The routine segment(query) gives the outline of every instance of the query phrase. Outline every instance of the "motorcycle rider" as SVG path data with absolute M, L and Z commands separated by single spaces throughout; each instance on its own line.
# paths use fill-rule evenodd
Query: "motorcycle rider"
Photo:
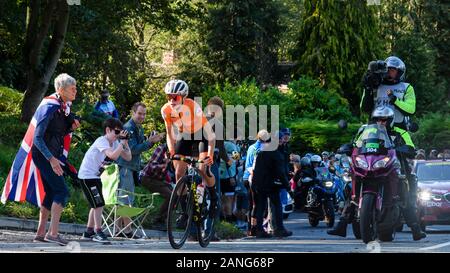
M 311 163 L 310 158 L 304 156 L 300 161 L 301 169 L 298 175 L 293 177 L 293 179 L 296 184 L 294 195 L 295 204 L 297 209 L 302 210 L 306 204 L 306 200 L 309 189 L 313 183 L 316 176 L 314 169 L 311 167 Z M 311 179 L 310 183 L 305 181 L 306 177 L 307 178 Z
M 426 237 L 426 233 L 422 232 L 418 223 L 416 214 L 417 186 L 417 182 L 411 174 L 411 169 L 409 165 L 406 161 L 407 157 L 414 157 L 414 145 L 408 131 L 412 126 L 408 117 L 416 112 L 416 102 L 414 88 L 408 83 L 404 82 L 406 69 L 404 62 L 399 58 L 395 56 L 390 56 L 384 62 L 378 61 L 369 63 L 369 71 L 365 74 L 363 82 L 364 86 L 364 90 L 360 106 L 363 111 L 370 113 L 375 108 L 379 106 L 386 106 L 390 108 L 394 111 L 393 130 L 401 136 L 401 138 L 410 151 L 406 153 L 398 153 L 398 156 L 404 170 L 409 183 L 409 197 L 407 206 L 403 213 L 408 226 L 411 228 L 414 240 L 419 240 Z M 343 236 L 342 227 L 338 230 L 340 222 L 336 229 L 329 232 L 329 234 Z

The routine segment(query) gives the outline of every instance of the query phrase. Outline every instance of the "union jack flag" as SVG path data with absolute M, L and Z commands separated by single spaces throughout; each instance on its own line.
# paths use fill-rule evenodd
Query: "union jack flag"
M 33 162 L 31 149 L 33 144 L 34 133 L 37 125 L 46 117 L 61 108 L 65 110 L 67 116 L 70 112 L 70 103 L 62 104 L 55 93 L 52 95 L 44 98 L 38 107 L 30 123 L 24 138 L 7 177 L 1 198 L 1 202 L 5 204 L 7 200 L 22 202 L 27 201 L 36 206 L 40 207 L 44 199 L 45 195 L 41 174 Z M 70 146 L 71 134 L 64 136 L 64 147 L 63 158 L 59 158 L 62 162 L 66 162 Z

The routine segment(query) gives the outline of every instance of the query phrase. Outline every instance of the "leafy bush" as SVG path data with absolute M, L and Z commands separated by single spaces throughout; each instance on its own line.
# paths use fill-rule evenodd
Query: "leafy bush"
M 348 120 L 352 120 L 352 115 L 349 109 L 349 105 L 346 99 L 340 96 L 335 90 L 321 88 L 318 80 L 314 80 L 303 76 L 301 79 L 295 81 L 291 81 L 288 86 L 290 90 L 289 94 L 295 105 L 293 110 L 294 118 L 307 118 L 321 120 L 338 120 L 343 119 Z
M 21 110 L 20 106 L 22 102 L 23 96 L 23 94 L 16 90 L 7 87 L 1 86 L 0 87 L 0 112 L 4 112 L 12 114 L 20 114 L 20 110 Z
M 419 129 L 417 133 L 412 134 L 413 141 L 416 147 L 428 150 L 431 149 L 436 149 L 441 150 L 450 148 L 450 116 L 447 114 L 437 112 L 439 113 L 431 113 L 424 115 L 421 119 L 417 120 L 419 124 Z
M 236 239 L 241 238 L 245 236 L 244 232 L 239 229 L 233 224 L 228 222 L 223 221 L 219 222 L 215 225 L 215 232 L 217 236 L 221 239 Z
M 337 122 L 305 119 L 298 119 L 288 124 L 291 129 L 292 135 L 291 137 L 290 146 L 293 152 L 304 154 L 304 153 L 309 152 L 319 153 L 326 150 L 335 152 L 342 144 L 351 142 L 352 139 L 360 126 L 360 124 L 349 124 L 348 128 L 344 130 L 339 128 Z

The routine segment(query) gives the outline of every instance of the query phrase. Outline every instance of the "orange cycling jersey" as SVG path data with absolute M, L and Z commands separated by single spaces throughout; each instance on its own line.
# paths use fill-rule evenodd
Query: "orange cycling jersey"
M 193 99 L 186 98 L 183 104 L 176 106 L 175 110 L 170 103 L 171 102 L 166 103 L 161 109 L 162 116 L 168 127 L 173 125 L 177 127 L 180 133 L 188 133 L 192 134 L 203 128 L 206 123 L 208 122 L 199 104 L 197 104 Z

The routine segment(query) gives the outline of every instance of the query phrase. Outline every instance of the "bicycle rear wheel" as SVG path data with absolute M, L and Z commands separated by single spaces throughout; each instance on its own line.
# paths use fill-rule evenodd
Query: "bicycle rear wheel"
M 184 244 L 189 234 L 193 216 L 193 196 L 192 192 L 190 188 L 190 181 L 188 176 L 185 176 L 179 179 L 172 193 L 170 200 L 168 212 L 167 227 L 168 236 L 170 244 L 175 249 L 181 248 Z
M 207 247 L 211 239 L 214 234 L 214 228 L 216 220 L 216 204 L 217 200 L 211 201 L 209 190 L 205 190 L 204 196 L 202 204 L 199 204 L 200 212 L 200 221 L 197 221 L 197 235 L 199 242 L 200 246 Z

